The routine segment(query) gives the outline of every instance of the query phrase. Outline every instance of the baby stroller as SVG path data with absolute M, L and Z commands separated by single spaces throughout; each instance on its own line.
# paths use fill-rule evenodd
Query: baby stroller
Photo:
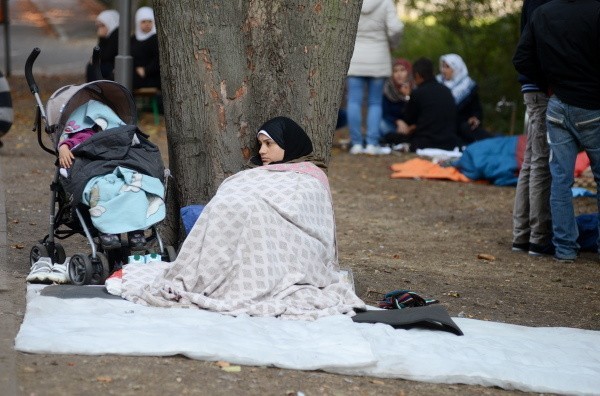
M 35 127 L 40 148 L 58 158 L 59 139 L 71 114 L 79 107 L 91 101 L 95 101 L 107 106 L 126 125 L 118 128 L 108 129 L 100 133 L 118 137 L 117 142 L 125 142 L 123 150 L 118 150 L 118 155 L 103 147 L 79 160 L 77 156 L 69 174 L 56 163 L 56 170 L 50 190 L 50 221 L 48 234 L 30 249 L 30 267 L 42 257 L 49 257 L 53 263 L 63 264 L 67 258 L 64 247 L 54 239 L 65 239 L 75 234 L 84 235 L 92 252 L 72 254 L 67 266 L 69 280 L 75 285 L 102 284 L 109 275 L 120 266 L 127 263 L 128 257 L 138 257 L 148 254 L 168 262 L 175 261 L 176 253 L 173 247 L 164 245 L 155 224 L 149 228 L 150 235 L 146 236 L 143 246 L 136 245 L 135 249 L 127 243 L 123 243 L 117 248 L 106 249 L 100 241 L 100 232 L 93 225 L 88 207 L 81 202 L 81 192 L 87 181 L 79 178 L 93 176 L 86 172 L 76 173 L 76 165 L 86 161 L 102 165 L 95 175 L 109 172 L 117 167 L 124 167 L 158 179 L 164 185 L 165 197 L 168 173 L 165 169 L 157 147 L 147 140 L 147 136 L 137 129 L 137 109 L 131 92 L 119 83 L 107 80 L 99 80 L 79 85 L 69 85 L 61 88 L 52 94 L 44 109 L 32 71 L 34 62 L 41 51 L 35 47 L 25 63 L 25 73 L 28 85 L 37 103 Z M 51 148 L 45 144 L 42 137 L 42 122 L 45 131 L 52 142 Z M 96 46 L 93 55 L 93 63 L 99 71 L 99 50 Z

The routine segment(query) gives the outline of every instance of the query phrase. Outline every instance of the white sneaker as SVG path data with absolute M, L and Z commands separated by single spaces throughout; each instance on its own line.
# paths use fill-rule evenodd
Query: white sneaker
M 31 270 L 27 277 L 26 276 L 26 281 L 32 283 L 52 283 L 52 280 L 49 278 L 52 272 L 53 266 L 50 257 L 40 257 L 37 262 L 32 265 Z
M 364 151 L 363 146 L 360 144 L 355 144 L 350 148 L 349 153 L 353 155 L 358 154 L 362 154 Z
M 407 143 L 399 143 L 401 144 L 394 145 L 392 148 L 394 151 L 405 152 L 409 152 L 410 148 L 410 145 Z
M 48 277 L 49 280 L 55 283 L 62 284 L 70 283 L 70 281 L 68 273 L 67 264 L 55 264 L 52 266 L 52 270 Z
M 390 154 L 392 150 L 391 149 L 390 147 L 384 147 L 376 145 L 368 144 L 365 149 L 363 153 L 370 155 L 386 155 Z

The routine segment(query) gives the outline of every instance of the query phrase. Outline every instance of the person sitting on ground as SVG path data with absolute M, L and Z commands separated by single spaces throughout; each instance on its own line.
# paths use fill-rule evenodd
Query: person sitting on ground
M 215 195 L 205 207 L 183 244 L 176 260 L 172 263 L 128 264 L 123 268 L 121 296 L 136 303 L 161 307 L 178 306 L 189 306 L 235 316 L 239 315 L 262 316 L 312 320 L 324 316 L 340 314 L 354 315 L 354 309 L 362 309 L 366 306 L 355 294 L 349 281 L 345 281 L 339 270 L 335 229 L 335 222 L 329 186 L 323 163 L 314 159 L 312 142 L 306 133 L 296 122 L 286 117 L 275 117 L 262 125 L 257 131 L 258 153 L 250 159 L 251 169 L 243 170 L 224 180 Z M 148 277 L 149 271 L 156 271 L 156 275 Z
M 436 148 L 444 150 L 453 150 L 458 147 L 460 142 L 456 132 L 456 121 L 457 113 L 455 101 L 450 90 L 442 84 L 436 81 L 433 70 L 433 62 L 427 58 L 420 58 L 413 65 L 413 76 L 417 87 L 412 93 L 405 110 L 405 121 L 399 121 L 397 131 L 389 133 L 383 138 L 386 143 L 396 145 L 405 145 L 411 151 L 426 148 Z
M 82 202 L 88 205 L 92 223 L 99 232 L 99 239 L 103 248 L 108 250 L 121 248 L 120 232 L 128 232 L 129 247 L 133 249 L 142 249 L 146 243 L 144 229 L 164 218 L 164 188 L 159 180 L 124 167 L 119 166 L 112 173 L 91 178 L 83 190 Z M 111 108 L 104 104 L 95 100 L 89 100 L 71 113 L 58 142 L 58 162 L 61 167 L 60 174 L 65 178 L 72 177 L 71 172 L 75 159 L 74 151 L 98 132 L 112 130 L 125 124 Z M 136 206 L 136 210 L 127 211 L 128 216 L 123 216 L 123 210 L 128 206 Z M 116 209 L 116 214 L 111 214 L 111 208 L 120 207 Z
M 462 58 L 456 54 L 447 54 L 440 57 L 440 74 L 437 75 L 437 80 L 450 88 L 456 102 L 458 114 L 457 119 L 457 130 L 463 145 L 469 144 L 476 141 L 494 136 L 482 127 L 483 112 L 478 93 L 478 85 L 469 75 L 467 67 Z
M 400 121 L 404 121 L 405 116 L 404 111 L 412 91 L 414 82 L 412 76 L 412 64 L 407 60 L 403 58 L 398 58 L 394 63 L 392 71 L 392 76 L 386 80 L 384 87 L 384 93 L 382 107 L 382 111 L 381 134 L 382 138 L 389 133 L 397 132 Z
M 142 7 L 137 10 L 135 17 L 135 33 L 131 39 L 131 55 L 133 59 L 133 78 L 132 85 L 134 89 L 150 87 L 160 89 L 161 85 L 160 74 L 158 37 L 156 33 L 156 28 L 154 14 L 152 8 L 148 7 Z
M 100 49 L 100 70 L 103 78 L 109 80 L 114 80 L 114 75 L 115 59 L 118 54 L 118 39 L 119 13 L 115 10 L 104 10 L 96 17 L 96 24 L 98 40 L 98 46 Z M 97 79 L 94 70 L 91 59 L 86 68 L 86 81 L 90 82 Z

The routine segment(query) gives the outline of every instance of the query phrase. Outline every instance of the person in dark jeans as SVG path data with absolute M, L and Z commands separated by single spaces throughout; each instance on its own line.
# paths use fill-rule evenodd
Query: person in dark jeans
M 578 232 L 574 211 L 571 187 L 574 181 L 574 170 L 577 154 L 582 147 L 589 157 L 594 178 L 600 181 L 600 72 L 600 0 L 555 0 L 538 7 L 523 31 L 512 62 L 517 71 L 533 81 L 543 90 L 551 93 L 546 112 L 547 133 L 550 150 L 550 171 L 552 178 L 550 192 L 550 201 L 553 235 L 552 239 L 555 249 L 554 258 L 563 263 L 573 262 L 578 255 L 580 247 L 577 242 Z M 600 211 L 600 197 L 598 204 Z

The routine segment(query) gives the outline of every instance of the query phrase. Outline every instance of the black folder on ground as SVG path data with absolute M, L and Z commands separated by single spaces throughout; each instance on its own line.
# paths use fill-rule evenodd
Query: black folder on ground
M 100 285 L 96 286 L 59 285 L 51 285 L 42 289 L 40 295 L 54 297 L 62 299 L 83 298 L 94 298 L 117 299 L 123 299 L 119 296 L 116 296 L 108 293 L 105 287 Z
M 451 318 L 444 306 L 435 304 L 426 306 L 414 307 L 399 309 L 373 310 L 358 313 L 352 318 L 354 322 L 361 323 L 381 323 L 388 324 L 395 328 L 400 328 L 407 329 L 415 327 L 427 328 L 429 329 L 447 331 L 457 335 L 462 335 L 464 334 Z

